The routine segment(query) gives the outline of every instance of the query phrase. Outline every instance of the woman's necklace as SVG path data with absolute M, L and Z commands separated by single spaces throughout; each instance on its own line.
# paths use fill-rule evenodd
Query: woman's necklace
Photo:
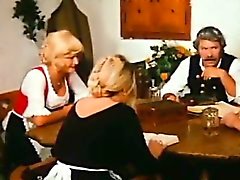
M 53 88 L 56 93 L 56 94 L 60 94 L 58 93 L 62 94 L 61 92 L 65 93 L 65 77 L 59 74 L 59 72 L 55 71 L 52 69 L 52 72 L 49 67 L 49 70 L 50 80 Z
M 55 90 L 57 91 L 63 87 L 65 83 L 63 82 L 65 82 L 63 77 L 63 79 L 60 79 L 54 78 L 53 77 L 49 79 L 51 79 L 51 82 Z
M 64 79 L 60 81 L 55 81 L 55 83 L 52 82 L 52 86 L 56 94 L 61 95 L 65 94 L 65 84 Z
M 57 82 L 57 86 L 61 86 L 63 83 L 64 82 Z
M 63 80 L 55 81 L 56 82 L 55 85 L 59 88 L 63 86 L 64 84 L 64 78 Z

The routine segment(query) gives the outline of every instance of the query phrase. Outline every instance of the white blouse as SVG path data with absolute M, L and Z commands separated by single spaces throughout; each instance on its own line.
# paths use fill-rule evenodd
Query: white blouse
M 39 116 L 50 115 L 52 110 L 57 109 L 55 108 L 61 107 L 68 103 L 69 97 L 69 89 L 68 84 L 73 91 L 75 97 L 75 101 L 81 98 L 89 95 L 89 91 L 81 79 L 76 72 L 71 73 L 68 80 L 65 79 L 66 93 L 62 96 L 58 96 L 53 88 L 48 70 L 46 65 L 39 65 L 44 69 L 45 75 L 38 69 L 33 69 L 28 72 L 25 77 L 22 83 L 21 88 L 22 93 L 27 96 L 28 103 L 26 108 L 22 116 L 18 115 L 14 111 L 10 111 L 2 123 L 3 129 L 6 130 L 7 124 L 11 113 L 14 113 L 22 118 L 23 118 L 23 122 L 27 132 L 34 127 L 34 124 L 26 119 L 33 116 Z M 30 138 L 29 138 L 35 149 L 43 161 L 46 158 L 51 155 L 50 148 L 46 148 L 42 146 L 36 141 Z M 48 92 L 47 97 L 45 97 L 46 82 L 48 87 Z M 47 100 L 45 104 L 45 99 Z M 46 79 L 45 77 L 46 74 Z
M 190 57 L 187 58 L 181 62 L 179 66 L 173 74 L 170 79 L 163 87 L 161 90 L 161 94 L 162 96 L 167 93 L 172 93 L 176 95 L 184 96 L 185 94 L 190 93 L 190 90 L 187 85 L 187 81 L 189 74 L 190 61 Z M 240 59 L 236 58 L 232 63 L 228 72 L 236 82 L 236 97 L 234 97 L 230 96 L 226 91 L 226 93 L 229 101 L 235 100 L 234 101 L 239 104 L 240 104 Z M 200 63 L 199 61 L 202 70 L 204 70 L 204 66 L 202 64 L 202 59 L 200 59 Z M 183 90 L 183 94 L 179 94 L 179 90 L 180 91 Z M 219 66 L 220 64 L 222 62 L 219 62 Z
M 89 92 L 87 88 L 81 79 L 77 74 L 76 72 L 71 73 L 69 76 L 68 83 L 66 79 L 65 78 L 66 93 L 62 96 L 58 96 L 53 88 L 53 86 L 51 82 L 49 73 L 46 65 L 39 65 L 44 68 L 43 69 L 45 73 L 46 77 L 46 79 L 42 72 L 36 69 L 34 69 L 28 72 L 25 77 L 22 83 L 21 88 L 22 93 L 28 97 L 28 104 L 23 114 L 23 116 L 27 118 L 29 117 L 43 115 L 49 115 L 51 112 L 47 109 L 53 110 L 57 108 L 61 107 L 68 103 L 69 95 L 69 89 L 68 84 L 74 93 L 75 99 L 76 100 L 89 95 Z M 46 86 L 46 80 L 47 78 L 48 93 L 46 99 L 46 104 L 45 101 L 45 96 L 44 94 Z

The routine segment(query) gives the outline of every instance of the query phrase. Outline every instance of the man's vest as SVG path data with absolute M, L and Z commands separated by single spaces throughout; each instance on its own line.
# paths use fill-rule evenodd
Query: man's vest
M 208 80 L 203 80 L 203 77 L 201 77 L 202 71 L 200 65 L 200 57 L 199 55 L 195 55 L 190 58 L 190 64 L 188 82 L 188 86 L 190 89 L 190 95 L 193 96 L 206 95 L 204 96 L 212 97 L 216 98 L 217 101 L 223 101 L 228 102 L 227 94 L 223 85 L 221 82 L 220 78 L 212 78 Z M 227 73 L 233 61 L 236 57 L 233 56 L 228 54 L 224 53 L 222 57 L 222 59 L 219 68 L 224 69 Z

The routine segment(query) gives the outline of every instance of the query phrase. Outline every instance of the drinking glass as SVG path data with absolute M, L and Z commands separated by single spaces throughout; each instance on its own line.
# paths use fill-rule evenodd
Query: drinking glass
M 205 135 L 210 136 L 215 136 L 219 134 L 220 118 L 219 120 L 218 113 L 218 109 L 213 107 L 209 107 L 205 109 L 204 109 L 202 113 L 202 121 L 204 132 Z
M 149 96 L 153 101 L 156 100 L 160 100 L 160 96 L 161 98 L 160 93 L 160 88 L 156 86 L 155 85 L 155 81 L 153 78 L 151 81 L 151 86 L 149 88 Z

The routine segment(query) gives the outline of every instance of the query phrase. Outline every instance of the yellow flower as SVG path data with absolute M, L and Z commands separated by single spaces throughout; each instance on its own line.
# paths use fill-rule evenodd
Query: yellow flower
M 178 52 L 176 56 L 178 57 L 176 58 L 182 58 L 183 56 L 183 54 L 179 53 Z
M 191 51 L 182 46 L 177 46 L 175 47 L 178 52 L 179 53 L 183 56 L 179 57 L 180 58 L 184 56 L 187 57 L 192 55 Z
M 187 49 L 182 46 L 177 46 L 175 47 L 178 52 L 182 54 L 185 54 L 186 50 Z
M 166 81 L 168 78 L 168 73 L 166 71 L 165 73 L 161 73 L 160 76 L 163 81 Z
M 190 50 L 181 45 L 173 46 L 167 44 L 166 41 L 163 41 L 161 46 L 156 45 L 154 46 L 150 46 L 150 49 L 155 52 L 152 55 L 151 59 L 144 60 L 148 66 L 148 72 L 151 78 L 156 80 L 157 84 L 158 84 L 162 81 L 167 81 L 171 75 L 176 69 L 181 62 L 183 60 L 189 56 L 193 55 L 192 54 Z

